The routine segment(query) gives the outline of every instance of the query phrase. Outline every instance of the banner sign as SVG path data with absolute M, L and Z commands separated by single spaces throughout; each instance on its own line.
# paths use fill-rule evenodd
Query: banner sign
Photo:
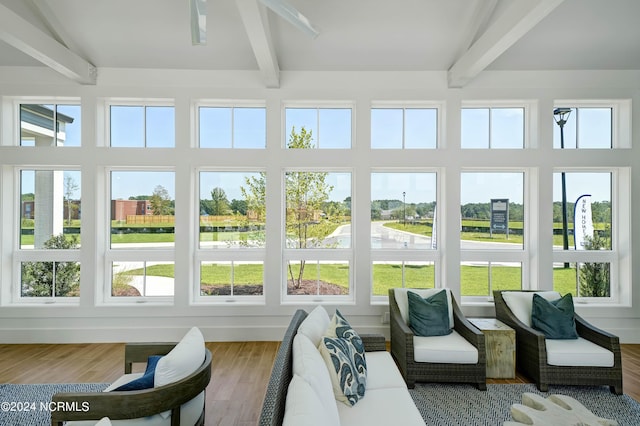
M 594 229 L 593 227 L 591 203 L 591 194 L 584 194 L 577 198 L 574 207 L 574 232 L 575 250 L 585 250 L 585 243 L 587 239 L 593 238 Z
M 505 232 L 508 237 L 509 229 L 509 216 L 508 211 L 509 199 L 491 199 L 490 208 L 491 213 L 490 224 L 490 234 L 492 235 L 494 231 Z

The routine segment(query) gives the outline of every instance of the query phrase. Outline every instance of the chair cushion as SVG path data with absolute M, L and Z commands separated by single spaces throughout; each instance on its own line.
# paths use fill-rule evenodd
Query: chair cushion
M 451 334 L 443 336 L 431 336 L 427 337 L 417 336 L 413 336 L 414 350 L 414 361 L 418 362 L 439 363 L 464 364 L 476 364 L 478 361 L 478 352 L 476 348 L 457 332 L 454 329 Z
M 556 339 L 545 339 L 547 354 L 547 362 L 549 365 L 560 366 L 614 367 L 614 354 L 605 348 L 583 338 L 569 340 L 565 339 L 560 340 Z
M 322 337 L 326 332 L 331 320 L 326 310 L 320 304 L 316 308 L 311 311 L 299 326 L 297 332 L 303 334 L 309 338 L 316 348 L 319 346 Z
M 408 297 L 407 293 L 410 291 L 417 294 L 423 298 L 427 298 L 445 289 L 447 296 L 450 328 L 454 328 L 453 310 L 452 306 L 450 289 L 446 288 L 422 289 L 400 288 L 394 288 L 394 295 L 401 315 L 406 324 L 409 325 L 409 318 Z
M 449 326 L 448 311 L 448 304 L 446 291 L 442 290 L 427 298 L 423 298 L 410 290 L 407 294 L 408 298 L 409 326 L 416 336 L 438 336 L 450 334 L 452 330 Z
M 160 355 L 153 355 L 148 357 L 148 359 L 145 371 L 142 376 L 137 379 L 133 380 L 121 385 L 113 390 L 117 391 L 127 391 L 147 389 L 154 387 L 154 381 L 155 371 L 158 361 L 163 357 Z
M 292 353 L 293 351 L 293 374 L 298 375 L 309 384 L 323 405 L 332 424 L 339 424 L 337 406 L 330 375 L 326 365 L 317 347 L 315 347 L 309 338 L 302 334 L 297 334 L 293 340 Z
M 578 337 L 575 324 L 572 294 L 568 293 L 559 299 L 549 301 L 545 299 L 537 294 L 533 294 L 532 305 L 532 327 L 537 330 L 542 331 L 547 339 L 577 339 Z
M 297 426 L 301 425 L 310 426 L 314 426 L 339 425 L 339 423 L 332 423 L 331 419 L 325 407 L 321 402 L 317 395 L 307 381 L 297 375 L 294 375 L 289 385 L 286 398 L 284 419 L 282 425 L 285 426 Z
M 554 300 L 561 297 L 559 293 L 555 291 L 527 292 L 514 291 L 502 291 L 502 296 L 507 306 L 518 319 L 528 327 L 532 326 L 531 320 L 532 308 L 532 300 L 534 293 L 539 295 L 547 300 Z

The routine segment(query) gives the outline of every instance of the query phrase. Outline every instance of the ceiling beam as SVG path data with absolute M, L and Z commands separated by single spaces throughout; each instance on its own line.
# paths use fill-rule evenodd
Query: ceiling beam
M 466 26 L 466 30 L 461 43 L 458 58 L 468 50 L 478 36 L 480 31 L 486 26 L 497 5 L 498 0 L 475 0 L 475 4 L 471 14 L 471 18 L 468 25 Z
M 565 0 L 527 0 L 525 1 L 510 1 L 503 12 L 456 62 L 448 71 L 448 77 L 449 87 L 456 88 L 462 87 L 474 78 L 543 19 L 559 6 Z
M 6 43 L 39 61 L 68 78 L 82 84 L 96 84 L 97 76 L 97 68 L 50 36 L 46 34 L 4 5 L 0 3 L 0 39 Z
M 27 5 L 31 8 L 40 20 L 50 32 L 53 38 L 72 51 L 79 54 L 82 53 L 78 46 L 66 30 L 64 25 L 60 23 L 54 9 L 44 0 L 24 0 Z
M 271 35 L 266 9 L 255 0 L 235 0 L 239 11 L 259 68 L 263 76 L 266 87 L 271 88 L 278 88 L 280 84 L 280 72 Z

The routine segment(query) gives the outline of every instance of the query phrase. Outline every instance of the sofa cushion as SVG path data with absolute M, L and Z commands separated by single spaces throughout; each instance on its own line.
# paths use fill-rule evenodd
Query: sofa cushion
M 532 308 L 532 300 L 534 293 L 539 295 L 547 300 L 554 300 L 560 298 L 560 294 L 555 291 L 527 292 L 517 291 L 503 291 L 502 296 L 507 306 L 516 317 L 524 324 L 529 327 L 533 326 L 531 320 Z
M 427 337 L 413 336 L 414 350 L 414 360 L 417 362 L 442 363 L 469 364 L 476 364 L 478 361 L 478 352 L 476 348 L 457 332 L 454 329 L 451 334 L 443 336 L 431 336 Z
M 114 389 L 116 391 L 126 391 L 148 389 L 154 387 L 154 379 L 156 366 L 158 362 L 163 356 L 157 355 L 153 355 L 148 357 L 148 359 L 145 371 L 142 376 L 137 379 L 125 383 Z
M 320 345 L 321 339 L 326 332 L 331 320 L 326 310 L 320 305 L 319 305 L 311 311 L 299 326 L 297 332 L 303 334 L 309 338 L 316 348 Z
M 533 294 L 532 305 L 532 327 L 544 333 L 546 339 L 577 339 L 578 335 L 576 329 L 574 314 L 574 308 L 572 294 L 568 293 L 558 299 L 549 301 L 537 294 Z
M 448 311 L 448 305 L 446 291 L 442 290 L 427 298 L 423 298 L 410 290 L 407 294 L 408 298 L 409 326 L 416 336 L 438 336 L 450 334 L 452 330 L 449 326 Z
M 383 425 L 412 426 L 425 426 L 425 423 L 420 413 L 416 407 L 409 393 L 406 388 L 396 388 L 368 390 L 366 397 L 353 407 L 349 407 L 343 404 L 338 404 L 338 409 L 342 426 Z
M 311 387 L 324 407 L 328 417 L 330 418 L 332 424 L 339 424 L 338 414 L 336 400 L 334 396 L 331 378 L 326 365 L 317 347 L 315 347 L 309 338 L 302 334 L 297 334 L 293 340 L 292 353 L 293 351 L 293 374 L 298 375 L 308 383 Z
M 614 353 L 582 337 L 577 339 L 545 339 L 547 355 L 547 361 L 548 365 L 561 366 L 604 367 L 614 367 Z
M 388 388 L 408 388 L 390 353 L 386 351 L 374 351 L 366 353 L 367 369 L 367 376 L 366 389 L 367 395 L 370 390 Z
M 285 426 L 298 426 L 302 425 L 309 426 L 319 426 L 336 425 L 329 416 L 326 409 L 308 382 L 298 375 L 294 375 L 289 385 L 286 398 L 284 419 L 282 425 Z
M 401 315 L 406 324 L 409 325 L 409 318 L 408 297 L 407 293 L 410 291 L 424 298 L 427 298 L 445 289 L 447 296 L 447 303 L 449 315 L 449 327 L 454 328 L 453 310 L 452 306 L 450 289 L 446 288 L 421 289 L 401 288 L 394 288 L 394 295 Z

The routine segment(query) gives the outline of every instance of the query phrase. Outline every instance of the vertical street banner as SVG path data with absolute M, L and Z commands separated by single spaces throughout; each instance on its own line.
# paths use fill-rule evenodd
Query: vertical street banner
M 591 194 L 584 194 L 577 198 L 574 207 L 574 232 L 575 250 L 585 250 L 585 244 L 587 240 L 593 238 L 594 229 L 593 227 L 591 203 Z

